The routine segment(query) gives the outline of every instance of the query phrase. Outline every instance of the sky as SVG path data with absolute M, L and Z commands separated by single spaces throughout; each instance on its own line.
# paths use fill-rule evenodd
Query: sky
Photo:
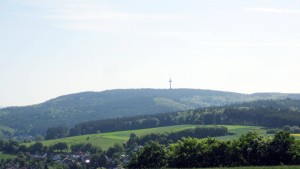
M 66 94 L 88 91 L 100 91 L 113 89 L 142 88 L 168 88 L 171 76 L 174 88 L 188 88 L 230 91 L 242 93 L 271 92 L 300 93 L 300 0 L 126 0 L 0 0 L 0 106 L 17 106 L 35 104 Z

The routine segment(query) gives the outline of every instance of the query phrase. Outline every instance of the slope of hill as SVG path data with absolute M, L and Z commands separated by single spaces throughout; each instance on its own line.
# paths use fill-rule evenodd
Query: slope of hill
M 0 124 L 16 129 L 16 135 L 29 134 L 33 135 L 38 134 L 44 134 L 47 128 L 56 126 L 71 127 L 77 123 L 92 120 L 138 115 L 151 114 L 184 110 L 204 107 L 225 105 L 240 102 L 262 99 L 279 99 L 288 97 L 295 98 L 300 98 L 300 95 L 294 94 L 269 93 L 248 95 L 230 92 L 208 90 L 188 89 L 174 89 L 170 90 L 166 89 L 121 89 L 117 90 L 111 90 L 100 92 L 86 92 L 67 95 L 55 98 L 40 104 L 30 106 L 18 107 L 9 107 L 0 109 Z
M 168 133 L 181 131 L 187 129 L 195 128 L 197 127 L 201 127 L 201 125 L 175 125 L 177 126 L 172 126 L 152 128 L 143 129 L 135 130 L 130 130 L 114 132 L 107 133 L 93 134 L 84 135 L 64 138 L 59 139 L 47 140 L 42 142 L 45 146 L 50 146 L 60 142 L 66 142 L 69 146 L 80 143 L 90 143 L 94 145 L 99 146 L 105 150 L 112 146 L 116 143 L 122 144 L 124 141 L 128 141 L 131 133 L 135 133 L 138 136 L 143 136 L 148 134 L 157 133 L 163 134 L 164 133 Z M 259 126 L 251 126 L 229 125 L 221 125 L 227 128 L 231 135 L 215 137 L 216 139 L 223 140 L 231 140 L 236 139 L 241 136 L 241 135 L 251 131 L 255 131 L 262 135 L 266 135 L 266 130 Z M 29 143 L 23 144 L 27 146 L 34 144 L 34 142 Z M 207 125 L 204 127 L 215 127 L 215 125 Z
M 213 124 L 222 124 L 253 125 L 257 125 L 267 127 L 281 128 L 286 125 L 293 126 L 300 126 L 300 100 L 286 99 L 281 99 L 279 100 L 261 100 L 230 105 L 197 109 L 170 113 L 163 113 L 151 115 L 144 115 L 111 119 L 97 120 L 79 123 L 75 125 L 75 127 L 70 129 L 69 135 L 73 136 L 96 133 L 99 131 L 104 132 L 109 132 L 134 129 L 142 129 L 154 127 L 188 124 L 200 124 L 204 125 Z M 57 134 L 62 129 L 56 128 L 52 128 L 47 133 L 46 139 L 47 137 L 49 139 L 63 137 Z

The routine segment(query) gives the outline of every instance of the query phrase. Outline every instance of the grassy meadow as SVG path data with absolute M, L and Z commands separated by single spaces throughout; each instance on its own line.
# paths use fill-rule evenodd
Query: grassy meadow
M 69 146 L 73 144 L 80 143 L 90 143 L 94 145 L 99 146 L 104 150 L 106 150 L 110 147 L 111 147 L 116 143 L 122 144 L 123 142 L 128 140 L 131 133 L 135 133 L 137 136 L 141 136 L 152 133 L 159 133 L 174 132 L 179 131 L 190 128 L 194 128 L 200 125 L 177 125 L 175 126 L 171 126 L 154 128 L 135 130 L 120 131 L 116 132 L 105 133 L 85 135 L 80 136 L 70 137 L 59 139 L 43 141 L 42 143 L 47 146 L 49 146 L 55 144 L 59 142 L 66 142 Z M 256 131 L 261 134 L 265 135 L 266 133 L 266 129 L 265 131 L 262 127 L 256 126 L 251 126 L 231 125 L 221 125 L 228 128 L 229 132 L 234 133 L 234 135 L 223 136 L 221 137 L 216 137 L 217 139 L 222 140 L 229 140 L 238 138 L 241 135 L 246 133 L 250 131 Z M 27 146 L 34 143 L 26 143 Z
M 250 126 L 234 125 L 221 125 L 227 127 L 229 132 L 233 134 L 233 135 L 222 136 L 220 137 L 215 137 L 216 139 L 221 140 L 230 140 L 237 139 L 243 134 L 245 134 L 251 131 L 254 131 L 262 135 L 266 136 L 266 129 L 262 128 L 264 127 L 256 126 Z
M 293 136 L 298 140 L 300 140 L 300 134 L 290 134 Z
M 16 155 L 4 154 L 2 153 L 4 152 L 0 152 L 0 159 L 11 159 L 16 157 Z
M 0 125 L 0 132 L 3 131 L 7 131 L 13 134 L 14 132 L 15 134 L 15 130 L 11 128 L 6 126 Z

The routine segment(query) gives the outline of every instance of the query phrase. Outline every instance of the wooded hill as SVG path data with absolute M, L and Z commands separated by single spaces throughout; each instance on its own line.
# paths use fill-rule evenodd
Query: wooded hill
M 208 90 L 190 89 L 174 89 L 170 90 L 166 89 L 120 89 L 116 90 L 111 90 L 100 92 L 86 92 L 67 95 L 55 98 L 40 104 L 21 107 L 11 107 L 0 109 L 0 125 L 7 126 L 16 130 L 15 135 L 21 135 L 23 134 L 28 135 L 45 134 L 48 127 L 60 126 L 69 128 L 78 123 L 92 120 L 113 118 L 122 117 L 126 117 L 138 115 L 145 115 L 168 112 L 172 112 L 193 109 L 214 106 L 220 106 L 234 103 L 241 102 L 265 99 L 282 99 L 287 97 L 296 99 L 300 98 L 299 94 L 264 93 L 253 94 L 249 95 L 230 92 Z

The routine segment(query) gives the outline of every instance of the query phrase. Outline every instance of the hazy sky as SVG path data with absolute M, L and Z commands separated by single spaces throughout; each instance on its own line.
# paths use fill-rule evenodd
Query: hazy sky
M 300 93 L 300 0 L 126 0 L 0 0 L 0 106 L 23 105 L 39 103 L 64 94 L 88 91 L 99 91 L 120 88 L 168 88 L 168 79 L 172 76 L 174 88 L 191 88 L 221 90 L 245 93 L 262 92 L 295 92 Z

